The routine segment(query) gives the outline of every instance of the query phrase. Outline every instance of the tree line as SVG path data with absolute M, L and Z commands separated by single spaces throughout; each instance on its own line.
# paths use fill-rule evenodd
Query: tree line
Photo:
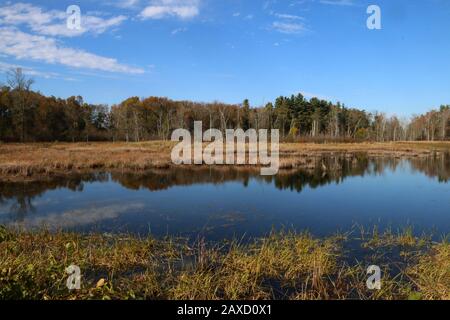
M 426 140 L 430 141 L 450 139 L 450 105 L 444 105 L 423 115 L 418 115 L 407 121 L 378 112 L 369 112 L 316 98 L 307 99 L 301 94 L 278 98 L 273 102 L 260 107 L 252 107 L 247 99 L 241 104 L 227 104 L 219 102 L 203 103 L 188 101 L 176 101 L 161 97 L 150 97 L 146 98 L 132 97 L 118 104 L 111 106 L 86 103 L 81 96 L 75 96 L 65 99 L 45 96 L 38 92 L 32 90 L 33 81 L 25 76 L 20 68 L 7 73 L 7 85 L 1 86 L 0 97 L 0 141 L 12 142 L 65 141 L 119 141 L 136 142 L 150 140 L 169 140 L 172 130 L 180 128 L 193 130 L 195 121 L 203 121 L 204 129 L 215 128 L 225 131 L 227 129 L 279 129 L 281 138 L 286 141 L 308 140 L 315 141 L 375 141 Z

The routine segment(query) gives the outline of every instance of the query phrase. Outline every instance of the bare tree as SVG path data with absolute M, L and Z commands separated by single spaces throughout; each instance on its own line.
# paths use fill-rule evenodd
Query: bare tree
M 442 140 L 446 140 L 447 136 L 447 129 L 449 124 L 450 114 L 450 106 L 444 106 L 442 107 L 441 108 L 441 114 L 442 112 L 441 119 L 441 138 Z
M 34 80 L 25 76 L 21 68 L 11 69 L 7 74 L 7 80 L 8 84 L 13 91 L 15 95 L 13 106 L 14 118 L 18 128 L 20 132 L 20 141 L 23 142 L 25 141 L 27 129 L 27 116 L 28 112 L 32 107 L 29 103 L 30 90 Z
M 217 106 L 220 117 L 221 130 L 224 134 L 226 130 L 227 129 L 228 123 L 230 116 L 229 111 L 230 111 L 227 105 L 218 103 L 218 106 Z

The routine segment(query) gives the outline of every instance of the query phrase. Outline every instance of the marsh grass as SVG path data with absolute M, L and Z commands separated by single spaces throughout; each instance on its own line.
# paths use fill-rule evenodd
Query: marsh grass
M 167 141 L 151 141 L 153 142 L 131 143 L 49 143 L 9 144 L 0 143 L 0 177 L 6 180 L 39 178 L 50 175 L 100 170 L 140 171 L 154 169 L 167 169 L 173 166 L 170 154 L 175 143 Z M 281 143 L 280 148 L 280 168 L 285 170 L 297 168 L 312 169 L 322 164 L 314 160 L 323 156 L 338 153 L 358 154 L 362 152 L 370 156 L 416 157 L 429 155 L 435 152 L 450 150 L 450 142 L 430 143 L 418 143 L 398 142 L 396 143 L 357 143 L 345 144 Z
M 388 228 L 384 231 L 380 233 L 379 229 L 376 225 L 372 230 L 372 231 L 365 234 L 366 230 L 361 229 L 362 240 L 365 240 L 363 246 L 367 248 L 393 247 L 416 248 L 421 248 L 426 247 L 430 245 L 432 241 L 432 236 L 425 234 L 417 238 L 414 234 L 414 230 L 412 226 L 408 226 L 402 229 L 394 231 L 390 228 Z
M 441 299 L 450 300 L 450 244 L 446 241 L 433 246 L 431 253 L 426 255 L 422 255 L 418 257 L 418 262 L 407 269 L 406 273 L 411 281 L 418 289 L 416 293 L 411 293 L 409 297 L 431 300 Z
M 62 232 L 52 233 L 47 231 L 29 232 L 0 228 L 0 299 L 226 299 L 386 299 L 449 299 L 450 277 L 450 248 L 448 242 L 430 243 L 427 250 L 418 250 L 416 245 L 409 248 L 414 252 L 393 276 L 389 269 L 396 261 L 383 265 L 383 286 L 381 291 L 369 291 L 366 287 L 366 273 L 367 263 L 361 260 L 349 265 L 344 258 L 343 242 L 348 240 L 341 236 L 317 240 L 308 233 L 278 232 L 249 243 L 234 242 L 219 244 L 208 244 L 200 240 L 193 245 L 184 239 L 169 238 L 158 240 L 149 237 L 141 238 L 130 235 L 109 235 L 95 234 L 83 235 Z M 64 269 L 73 264 L 78 265 L 83 273 L 81 290 L 69 291 L 66 286 L 67 275 Z M 393 241 L 382 245 L 390 246 Z

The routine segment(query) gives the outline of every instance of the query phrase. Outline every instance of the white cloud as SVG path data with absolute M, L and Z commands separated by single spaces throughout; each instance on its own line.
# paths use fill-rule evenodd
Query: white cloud
M 171 33 L 172 35 L 176 35 L 176 34 L 185 32 L 189 29 L 185 28 L 176 28 L 178 29 L 174 29 Z
M 152 0 L 150 5 L 143 9 L 139 16 L 142 19 L 160 19 L 168 17 L 175 17 L 183 19 L 193 18 L 199 14 L 200 0 Z
M 139 4 L 140 0 L 118 0 L 120 1 L 115 1 L 114 3 L 117 7 L 124 8 L 133 8 L 137 6 Z
M 67 228 L 88 225 L 98 223 L 107 220 L 117 219 L 120 215 L 131 212 L 141 212 L 145 206 L 142 204 L 139 203 L 135 204 L 125 205 L 119 204 L 115 204 L 107 206 L 69 210 L 64 212 L 52 213 L 42 216 L 31 216 L 26 218 L 24 222 L 15 222 L 11 224 L 23 227 L 30 228 L 49 226 L 53 228 Z
M 135 74 L 140 74 L 145 73 L 143 69 L 127 66 L 119 63 L 116 59 L 104 57 L 81 50 L 62 46 L 55 39 L 38 35 L 32 35 L 18 30 L 14 28 L 0 28 L 0 53 L 15 57 L 17 59 L 28 59 L 36 61 L 40 61 L 52 64 L 59 64 L 70 67 L 79 68 L 83 68 L 102 71 Z
M 275 16 L 281 19 L 294 20 L 304 20 L 304 18 L 296 15 L 287 14 L 275 13 L 274 12 L 274 16 Z
M 32 4 L 25 3 L 7 4 L 0 7 L 0 54 L 22 60 L 26 59 L 76 68 L 81 68 L 102 71 L 135 74 L 142 74 L 144 70 L 119 63 L 116 59 L 100 56 L 86 51 L 65 46 L 55 37 L 68 37 L 79 36 L 86 33 L 98 35 L 103 33 L 109 29 L 115 28 L 128 18 L 124 16 L 118 16 L 107 18 L 100 17 L 100 13 L 96 14 L 92 13 L 81 16 L 81 30 L 70 30 L 66 25 L 67 15 L 65 11 L 51 10 L 45 10 Z M 46 75 L 40 74 L 35 70 L 25 70 L 29 73 L 33 72 L 37 75 Z M 19 28 L 27 30 L 19 30 Z
M 94 34 L 99 34 L 103 33 L 108 29 L 119 26 L 121 23 L 127 19 L 125 16 L 120 16 L 114 17 L 107 19 L 103 19 L 98 17 L 92 16 L 82 16 L 82 22 L 80 30 L 72 30 L 67 28 L 65 21 L 61 24 L 46 25 L 40 26 L 33 28 L 34 31 L 44 35 L 57 36 L 75 36 L 90 32 Z
M 320 3 L 330 5 L 347 6 L 353 6 L 354 4 L 353 0 L 320 0 Z
M 271 12 L 271 14 L 280 20 L 272 23 L 272 29 L 278 32 L 286 34 L 300 34 L 308 31 L 304 23 L 304 18 L 300 16 L 291 14 Z
M 272 28 L 277 31 L 281 33 L 288 34 L 300 34 L 305 32 L 308 30 L 303 23 L 284 22 L 276 21 L 272 23 Z
M 0 25 L 7 26 L 16 26 L 25 25 L 32 31 L 41 35 L 58 36 L 70 37 L 77 36 L 87 33 L 98 34 L 104 33 L 108 29 L 116 27 L 123 23 L 128 18 L 122 15 L 109 18 L 102 18 L 97 16 L 86 14 L 82 14 L 81 19 L 81 30 L 72 30 L 66 27 L 66 23 L 67 15 L 65 11 L 52 10 L 46 11 L 34 5 L 25 3 L 17 3 L 0 7 Z
M 19 68 L 22 69 L 23 73 L 29 76 L 33 76 L 45 78 L 47 79 L 52 78 L 58 78 L 59 74 L 52 72 L 44 72 L 37 70 L 34 68 L 29 67 L 17 64 L 12 64 L 0 61 L 0 71 L 3 73 L 9 72 L 10 70 Z

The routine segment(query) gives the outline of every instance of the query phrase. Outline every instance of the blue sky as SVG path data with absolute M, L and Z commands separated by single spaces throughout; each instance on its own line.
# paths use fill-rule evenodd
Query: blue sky
M 28 1 L 20 2 L 0 1 L 0 82 L 5 80 L 4 72 L 9 68 L 19 66 L 36 79 L 34 88 L 46 94 L 65 98 L 72 95 L 82 95 L 88 102 L 114 104 L 130 96 L 165 96 L 176 99 L 238 103 L 248 97 L 254 107 L 272 101 L 278 96 L 302 92 L 306 97 L 316 96 L 371 111 L 378 110 L 401 116 L 409 116 L 443 104 L 450 104 L 450 1 L 446 0 L 225 0 L 138 0 Z M 367 6 L 375 3 L 381 8 L 382 30 L 369 30 L 366 26 Z M 66 7 L 77 4 L 81 9 L 82 30 L 69 30 L 66 26 Z

